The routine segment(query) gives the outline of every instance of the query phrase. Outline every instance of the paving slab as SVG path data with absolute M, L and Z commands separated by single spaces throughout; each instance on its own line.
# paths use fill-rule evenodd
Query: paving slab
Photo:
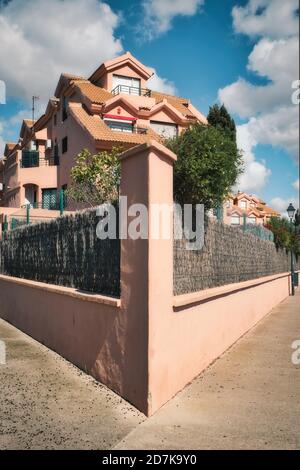
M 182 391 L 149 419 L 121 398 L 55 353 L 4 321 L 0 319 L 0 340 L 5 342 L 7 350 L 7 364 L 0 366 L 0 449 L 163 449 L 300 449 L 300 365 L 293 364 L 291 358 L 293 341 L 300 340 L 300 289 L 294 297 L 290 297 L 283 302 Z
M 124 400 L 58 355 L 4 321 L 0 319 L 0 339 L 6 343 L 7 360 L 5 365 L 0 365 L 0 449 L 108 449 L 118 442 L 142 421 L 145 417 Z
M 115 449 L 273 449 L 300 449 L 300 366 L 292 363 L 291 356 L 294 351 L 291 346 L 293 341 L 300 338 L 300 289 L 294 297 L 290 297 L 279 305 L 275 309 L 187 387 L 149 419 L 135 429 L 117 445 Z

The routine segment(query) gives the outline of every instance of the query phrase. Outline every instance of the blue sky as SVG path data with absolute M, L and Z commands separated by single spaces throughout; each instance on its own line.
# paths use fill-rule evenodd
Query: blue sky
M 59 73 L 65 71 L 87 75 L 103 61 L 128 50 L 145 64 L 154 67 L 159 78 L 152 85 L 191 99 L 194 105 L 206 114 L 211 104 L 223 100 L 238 124 L 239 146 L 244 149 L 245 173 L 238 185 L 240 189 L 259 195 L 281 211 L 290 200 L 298 204 L 299 173 L 297 136 L 298 130 L 297 106 L 291 103 L 291 83 L 298 78 L 298 35 L 296 14 L 297 0 L 184 0 L 78 0 L 11 0 L 7 2 L 0 1 L 0 79 L 5 81 L 7 89 L 7 105 L 0 105 L 0 142 L 16 139 L 22 117 L 30 117 L 30 96 L 34 93 L 40 95 L 40 112 L 53 92 Z

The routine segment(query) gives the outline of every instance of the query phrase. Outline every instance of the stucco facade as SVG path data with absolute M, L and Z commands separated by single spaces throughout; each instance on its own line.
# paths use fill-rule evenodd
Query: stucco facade
M 277 217 L 281 215 L 275 210 L 267 206 L 265 202 L 259 198 L 253 195 L 250 195 L 244 192 L 237 192 L 239 193 L 229 195 L 223 207 L 223 223 L 230 225 L 243 225 L 245 217 L 247 224 L 264 225 L 268 223 L 271 217 Z
M 88 78 L 62 74 L 57 85 L 54 98 L 50 100 L 44 114 L 35 122 L 26 119 L 22 125 L 19 142 L 6 145 L 5 157 L 0 166 L 0 179 L 3 183 L 1 205 L 5 207 L 21 207 L 29 202 L 34 207 L 46 207 L 43 192 L 47 195 L 46 201 L 55 198 L 54 194 L 69 187 L 71 169 L 74 165 L 76 157 L 83 149 L 87 149 L 92 153 L 118 146 L 123 150 L 153 140 L 160 141 L 162 137 L 176 136 L 192 123 L 199 121 L 207 124 L 206 118 L 191 104 L 190 100 L 153 91 L 147 88 L 148 81 L 153 74 L 152 70 L 141 63 L 128 52 L 126 54 L 104 63 Z M 26 165 L 21 162 L 25 151 L 30 157 Z

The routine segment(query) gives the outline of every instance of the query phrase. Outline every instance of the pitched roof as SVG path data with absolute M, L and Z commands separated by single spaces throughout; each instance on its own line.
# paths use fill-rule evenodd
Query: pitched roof
M 75 84 L 74 88 L 77 89 L 76 88 L 80 90 L 88 99 L 94 103 L 98 104 L 102 104 L 113 97 L 113 95 L 106 90 L 91 83 L 87 81 L 77 81 L 79 82 L 75 82 Z
M 123 133 L 118 131 L 114 131 L 109 128 L 101 118 L 97 115 L 92 115 L 88 114 L 86 110 L 80 106 L 72 104 L 70 104 L 69 108 L 71 113 L 80 125 L 86 129 L 95 140 L 100 141 L 115 142 L 119 143 L 136 144 L 147 142 L 153 139 L 159 141 L 161 140 L 157 133 L 156 133 L 151 129 L 147 127 L 147 133 L 143 134 L 133 133 Z
M 158 103 L 164 100 L 165 99 L 178 111 L 185 116 L 193 118 L 197 118 L 196 117 L 188 108 L 189 100 L 187 99 L 171 95 L 165 94 L 155 91 L 151 91 L 151 97 L 155 98 L 156 103 Z
M 59 97 L 59 96 L 65 87 L 69 85 L 71 81 L 87 80 L 84 77 L 78 76 L 71 74 L 66 73 L 62 73 L 60 76 L 58 83 L 56 87 L 55 94 L 54 92 L 55 97 Z
M 8 142 L 7 141 L 6 146 L 9 151 L 13 149 L 17 144 L 17 143 L 12 142 Z
M 230 215 L 234 213 L 238 213 L 240 216 L 244 216 L 242 215 L 245 214 L 248 216 L 253 213 L 256 217 L 260 218 L 263 217 L 263 214 L 259 212 L 256 208 L 251 208 L 246 211 L 238 206 L 236 205 L 234 205 L 227 209 L 227 214 Z
M 17 143 L 9 142 L 5 144 L 4 154 L 6 157 L 9 156 L 13 149 L 16 147 Z
M 273 214 L 276 215 L 280 215 L 280 213 L 274 209 L 268 206 L 264 205 L 259 207 L 258 208 L 258 209 L 263 211 L 265 214 L 269 215 Z
M 138 72 L 140 76 L 144 77 L 146 79 L 150 78 L 153 74 L 153 70 L 143 64 L 134 57 L 130 52 L 126 52 L 126 53 L 111 60 L 109 60 L 101 64 L 93 73 L 89 78 L 90 81 L 95 82 L 104 74 L 126 64 L 133 68 Z
M 36 122 L 36 120 L 33 121 L 32 119 L 24 119 L 23 121 L 27 126 L 27 127 L 31 128 Z

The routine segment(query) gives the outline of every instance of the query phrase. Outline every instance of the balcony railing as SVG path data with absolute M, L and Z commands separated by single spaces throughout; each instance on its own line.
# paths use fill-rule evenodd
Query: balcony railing
M 60 210 L 60 205 L 58 201 L 46 201 L 42 202 L 35 202 L 26 204 L 22 206 L 21 207 L 21 208 L 26 209 L 28 205 L 30 208 L 31 209 L 39 209 L 56 210 Z
M 46 158 L 40 156 L 39 151 L 25 150 L 23 150 L 22 155 L 21 164 L 21 168 L 30 168 L 42 166 L 58 166 L 59 164 L 59 157 L 58 155 L 54 155 L 53 157 Z
M 133 133 L 146 135 L 148 133 L 148 129 L 147 128 L 143 128 L 134 126 L 133 129 Z
M 141 96 L 150 97 L 151 95 L 151 90 L 143 88 L 124 85 L 118 85 L 110 92 L 115 96 L 121 93 L 128 94 L 128 95 Z

